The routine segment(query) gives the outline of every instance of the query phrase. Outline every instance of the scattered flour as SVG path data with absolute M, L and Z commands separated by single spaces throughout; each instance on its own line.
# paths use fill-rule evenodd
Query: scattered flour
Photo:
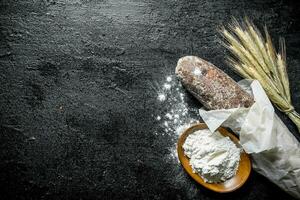
M 159 115 L 154 116 L 156 120 L 160 122 L 161 130 L 155 133 L 157 135 L 159 134 L 164 135 L 168 135 L 174 143 L 169 149 L 170 153 L 167 158 L 173 161 L 179 162 L 177 155 L 177 151 L 176 144 L 177 146 L 177 141 L 182 132 L 193 124 L 198 122 L 198 108 L 191 108 L 187 103 L 185 98 L 186 94 L 185 90 L 182 86 L 180 82 L 173 76 L 167 76 L 164 83 L 159 84 L 154 88 L 157 93 L 157 100 L 161 103 L 162 109 Z
M 219 132 L 212 133 L 207 129 L 203 129 L 205 130 L 200 130 L 193 133 L 188 136 L 183 146 L 185 153 L 190 159 L 190 164 L 194 172 L 199 174 L 203 178 L 205 182 L 212 183 L 216 183 L 224 181 L 231 178 L 235 175 L 239 165 L 241 149 L 236 147 L 236 145 L 231 141 L 229 137 L 222 136 Z
M 172 81 L 172 77 L 170 76 L 169 76 L 166 78 L 167 82 L 171 82 Z
M 162 114 L 155 117 L 157 121 L 163 120 L 162 123 L 165 129 L 167 135 L 172 135 L 177 138 L 182 133 L 183 129 L 179 133 L 177 130 L 178 128 L 183 127 L 188 128 L 192 124 L 199 121 L 190 116 L 191 109 L 189 109 L 185 100 L 185 94 L 184 90 L 181 85 L 176 79 L 171 76 L 166 76 L 166 82 L 162 84 L 162 88 L 158 90 L 157 95 L 157 99 L 161 102 L 165 104 L 161 105 L 169 110 Z M 198 108 L 194 112 L 198 113 Z
M 171 86 L 170 84 L 166 84 L 165 82 L 164 87 L 164 88 L 168 90 L 172 87 Z
M 161 101 L 165 101 L 166 100 L 166 96 L 163 94 L 159 94 L 158 96 L 158 100 Z
M 172 175 L 169 179 L 169 183 L 174 185 L 174 187 L 179 187 L 186 188 L 187 192 L 187 196 L 190 199 L 194 199 L 199 191 L 197 186 L 192 182 L 190 180 L 186 175 L 180 164 L 178 157 L 177 150 L 177 142 L 180 135 L 188 128 L 193 124 L 198 123 L 200 118 L 199 113 L 199 106 L 195 105 L 191 105 L 187 102 L 191 99 L 185 97 L 188 95 L 178 79 L 173 75 L 169 75 L 171 76 L 166 76 L 165 81 L 159 83 L 157 82 L 148 82 L 149 86 L 152 88 L 156 95 L 157 100 L 160 104 L 160 108 L 156 114 L 152 116 L 158 125 L 158 126 L 154 133 L 155 136 L 164 138 L 167 137 L 167 143 L 170 145 L 166 147 L 168 149 L 168 153 L 164 155 L 164 161 L 174 164 L 173 169 Z

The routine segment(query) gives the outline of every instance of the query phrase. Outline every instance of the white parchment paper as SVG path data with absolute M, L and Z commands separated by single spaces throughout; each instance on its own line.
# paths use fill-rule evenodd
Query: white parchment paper
M 230 128 L 240 136 L 240 143 L 246 152 L 251 155 L 253 169 L 264 176 L 284 190 L 296 198 L 300 199 L 300 146 L 297 140 L 275 113 L 272 105 L 259 82 L 255 80 L 251 82 L 244 80 L 238 83 L 253 94 L 255 102 L 250 108 L 240 108 L 228 109 L 205 111 L 204 109 L 200 109 L 200 115 L 213 133 L 221 125 Z

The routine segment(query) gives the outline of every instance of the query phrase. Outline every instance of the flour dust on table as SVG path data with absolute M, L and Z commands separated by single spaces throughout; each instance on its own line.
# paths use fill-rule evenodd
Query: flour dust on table
M 167 108 L 162 110 L 158 115 L 154 116 L 154 120 L 158 121 L 163 131 L 159 131 L 155 132 L 156 135 L 160 134 L 164 135 L 168 135 L 171 139 L 171 140 L 175 142 L 170 149 L 170 153 L 167 158 L 179 163 L 176 147 L 176 143 L 179 137 L 182 132 L 193 124 L 198 122 L 198 120 L 195 116 L 195 113 L 198 113 L 198 108 L 193 109 L 193 108 L 189 106 L 185 99 L 186 94 L 180 82 L 179 83 L 175 76 L 165 76 L 165 80 L 162 84 L 157 84 L 154 88 L 157 94 L 157 99 L 160 103 L 162 108 Z

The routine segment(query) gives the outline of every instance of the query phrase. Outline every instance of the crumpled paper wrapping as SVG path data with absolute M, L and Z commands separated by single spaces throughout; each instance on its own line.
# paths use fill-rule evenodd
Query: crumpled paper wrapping
M 284 190 L 296 198 L 300 199 L 300 146 L 297 140 L 275 113 L 272 105 L 259 82 L 255 80 L 252 83 L 248 80 L 244 80 L 238 83 L 244 88 L 253 94 L 255 102 L 250 108 L 238 108 L 206 111 L 202 109 L 199 111 L 202 118 L 212 132 L 213 132 L 221 125 L 230 128 L 240 136 L 240 143 L 246 152 L 252 156 L 252 165 L 253 169 L 264 176 Z

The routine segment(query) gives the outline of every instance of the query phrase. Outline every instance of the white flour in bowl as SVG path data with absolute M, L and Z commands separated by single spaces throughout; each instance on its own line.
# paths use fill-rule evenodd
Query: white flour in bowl
M 205 182 L 212 183 L 216 183 L 228 180 L 236 174 L 239 165 L 241 149 L 236 146 L 230 139 L 231 138 L 222 136 L 219 132 L 212 133 L 207 129 L 199 130 L 192 133 L 187 137 L 183 146 L 184 151 L 185 155 L 190 158 L 190 164 L 194 172 L 199 174 L 203 178 Z

